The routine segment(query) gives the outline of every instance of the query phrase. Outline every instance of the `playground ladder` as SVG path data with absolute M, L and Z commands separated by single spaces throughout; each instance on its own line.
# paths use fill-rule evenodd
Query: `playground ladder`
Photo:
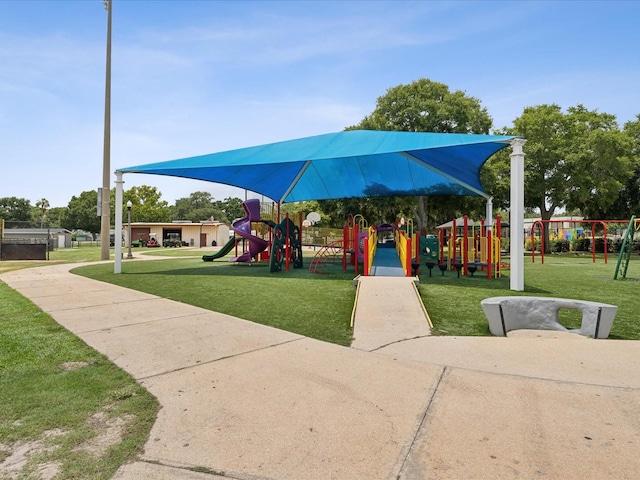
M 315 254 L 310 263 L 308 272 L 317 274 L 324 273 L 319 269 L 325 266 L 329 263 L 337 263 L 337 254 L 344 249 L 343 240 L 337 240 L 325 245 Z
M 625 234 L 621 247 L 614 275 L 614 280 L 616 280 L 620 271 L 622 278 L 626 278 L 627 269 L 631 257 L 633 246 L 633 238 L 635 230 L 635 216 L 632 216 Z

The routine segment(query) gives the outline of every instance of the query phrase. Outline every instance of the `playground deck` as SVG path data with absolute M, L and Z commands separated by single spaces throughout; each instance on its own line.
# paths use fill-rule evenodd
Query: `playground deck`
M 395 248 L 377 248 L 371 269 L 371 276 L 381 276 L 402 277 L 406 275 L 402 267 L 399 257 Z

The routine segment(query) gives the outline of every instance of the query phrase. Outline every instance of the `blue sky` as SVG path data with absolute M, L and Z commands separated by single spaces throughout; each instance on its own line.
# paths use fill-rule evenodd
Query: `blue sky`
M 426 77 L 478 98 L 494 119 L 494 128 L 509 127 L 527 106 L 556 102 L 564 109 L 578 104 L 617 116 L 620 126 L 640 115 L 640 1 L 282 1 L 114 0 L 112 54 L 112 128 L 111 169 L 339 131 L 358 122 L 375 108 L 376 99 L 392 87 Z M 28 198 L 32 204 L 44 196 L 52 206 L 66 206 L 73 196 L 102 185 L 105 66 L 107 13 L 100 0 L 0 0 L 0 197 Z M 125 189 L 144 184 L 156 186 L 170 204 L 194 191 L 208 191 L 217 199 L 244 195 L 243 191 L 220 185 L 177 178 L 131 174 L 125 176 Z

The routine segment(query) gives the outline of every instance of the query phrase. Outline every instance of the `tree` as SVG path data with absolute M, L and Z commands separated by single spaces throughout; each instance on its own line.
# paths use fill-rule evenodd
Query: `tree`
M 31 220 L 31 208 L 30 201 L 24 198 L 10 197 L 2 197 L 0 200 L 0 218 L 4 219 L 7 222 L 27 222 Z
M 407 85 L 400 85 L 389 89 L 385 95 L 378 98 L 375 110 L 358 124 L 346 129 L 363 129 L 420 132 L 488 134 L 492 124 L 492 118 L 477 98 L 468 96 L 462 91 L 451 92 L 447 85 L 422 78 Z M 462 206 L 476 210 L 478 205 L 484 205 L 483 201 L 443 196 L 428 204 L 428 197 L 397 197 L 367 204 L 382 218 L 388 219 L 389 215 L 385 210 L 411 213 L 419 229 L 426 232 L 429 219 L 439 223 L 452 219 L 443 215 L 451 215 Z
M 71 230 L 82 230 L 93 233 L 99 233 L 101 229 L 101 220 L 97 213 L 97 190 L 83 191 L 79 196 L 73 196 L 69 202 L 67 209 L 61 219 L 61 223 L 62 227 Z
M 235 219 L 243 217 L 245 214 L 244 209 L 242 205 L 243 201 L 239 198 L 235 197 L 228 197 L 222 201 L 216 201 L 214 206 L 220 210 L 223 214 L 220 220 L 227 223 L 231 223 Z
M 587 110 L 582 104 L 568 109 L 568 150 L 565 156 L 569 185 L 565 207 L 580 209 L 585 217 L 594 219 L 603 218 L 603 214 L 614 204 L 618 194 L 633 172 L 633 166 L 629 155 L 632 149 L 632 142 L 628 135 L 620 131 L 614 115 Z
M 480 101 L 474 97 L 469 97 L 462 91 L 450 92 L 447 85 L 423 78 L 406 85 L 400 85 L 389 89 L 385 95 L 378 98 L 375 110 L 358 124 L 347 129 L 360 129 L 418 132 L 458 133 L 488 133 L 492 125 L 492 120 L 486 109 L 480 105 Z
M 61 220 L 69 209 L 66 207 L 53 207 L 48 210 L 47 215 L 48 223 L 50 227 L 62 228 Z
M 175 220 L 186 220 L 194 222 L 198 222 L 212 218 L 219 220 L 223 215 L 219 208 L 214 205 L 214 200 L 211 194 L 207 192 L 198 191 L 191 193 L 189 197 L 177 199 L 173 208 L 172 218 Z
M 310 212 L 314 212 L 318 213 L 322 215 L 321 210 L 317 201 L 300 201 L 302 202 L 287 203 L 282 205 L 281 210 L 281 217 L 288 213 L 290 218 L 297 224 L 300 214 L 302 214 L 304 219 Z
M 132 188 L 123 192 L 123 210 L 129 200 L 132 204 L 132 211 L 131 209 L 132 222 L 171 222 L 171 209 L 166 201 L 161 200 L 161 192 L 155 187 L 143 185 L 141 186 Z M 112 212 L 112 223 L 115 223 L 114 212 Z M 112 196 L 115 196 L 115 189 L 112 189 Z M 111 205 L 115 205 L 114 197 Z
M 633 167 L 633 172 L 618 194 L 610 209 L 603 214 L 603 218 L 614 219 L 625 219 L 629 218 L 633 215 L 640 216 L 640 115 L 636 115 L 636 120 L 627 122 L 624 126 L 624 132 L 628 137 L 631 143 L 630 157 Z
M 613 115 L 588 110 L 583 106 L 570 107 L 565 115 L 557 104 L 526 107 L 523 114 L 515 120 L 513 128 L 505 129 L 504 134 L 524 136 L 527 141 L 525 148 L 525 174 L 524 199 L 526 208 L 539 209 L 542 220 L 549 220 L 559 208 L 580 209 L 586 217 L 596 218 L 613 205 L 621 188 L 631 175 L 631 162 L 629 158 L 631 144 L 628 136 L 621 133 Z M 489 160 L 483 179 L 492 185 L 491 190 L 500 199 L 499 203 L 504 204 L 508 195 L 509 158 L 507 153 L 502 153 Z
M 49 202 L 46 198 L 42 198 L 36 202 L 36 206 L 39 210 L 41 214 L 40 217 L 40 227 L 42 228 L 44 224 L 44 220 L 46 215 L 47 210 L 50 206 Z

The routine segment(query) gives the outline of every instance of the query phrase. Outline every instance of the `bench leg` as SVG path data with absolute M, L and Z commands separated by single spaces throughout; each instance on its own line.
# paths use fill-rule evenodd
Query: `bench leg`
M 505 323 L 504 315 L 502 307 L 502 305 L 499 305 L 499 309 L 501 321 L 501 323 L 503 331 L 503 334 L 506 338 L 507 334 Z

